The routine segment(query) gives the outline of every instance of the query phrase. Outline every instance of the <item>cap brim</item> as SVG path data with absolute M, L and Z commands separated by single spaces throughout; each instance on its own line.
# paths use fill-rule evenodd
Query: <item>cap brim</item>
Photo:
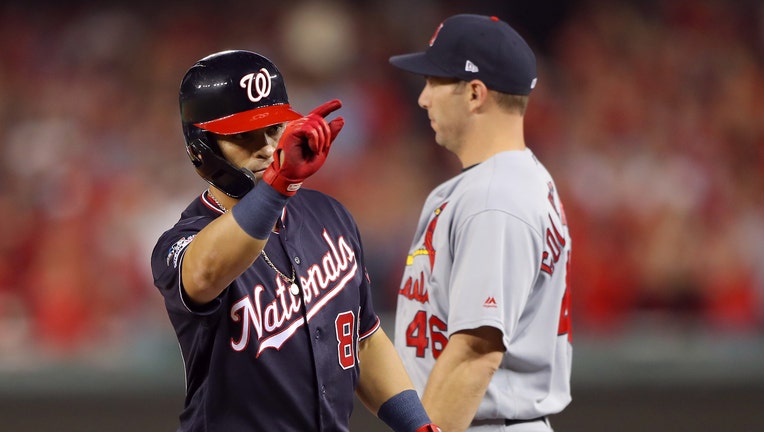
M 417 53 L 407 54 L 393 56 L 389 58 L 389 61 L 392 65 L 408 72 L 426 76 L 442 77 L 447 78 L 453 75 L 440 67 L 429 59 L 425 52 L 421 52 Z
M 297 119 L 303 116 L 292 110 L 290 104 L 279 104 L 254 109 L 234 114 L 229 116 L 214 120 L 195 124 L 195 126 L 211 132 L 224 135 L 228 135 L 246 132 Z

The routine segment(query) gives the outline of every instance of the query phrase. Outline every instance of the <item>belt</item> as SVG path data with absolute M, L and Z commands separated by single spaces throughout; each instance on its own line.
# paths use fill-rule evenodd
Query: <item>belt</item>
M 529 419 L 479 419 L 471 421 L 471 426 L 475 427 L 491 425 L 502 425 L 509 426 L 533 422 L 542 421 L 549 426 L 548 416 L 542 416 L 537 418 Z
M 547 422 L 547 417 L 545 416 L 541 416 L 543 417 L 537 417 L 537 418 L 521 420 L 519 419 L 505 419 L 504 422 L 505 426 L 509 426 L 519 424 L 532 422 L 541 421 Z

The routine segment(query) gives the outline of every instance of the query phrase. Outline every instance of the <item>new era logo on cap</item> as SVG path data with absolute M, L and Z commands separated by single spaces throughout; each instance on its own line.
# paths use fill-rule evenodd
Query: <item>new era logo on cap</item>
M 475 73 L 479 72 L 479 68 L 473 63 L 469 60 L 467 60 L 465 66 L 465 71 Z

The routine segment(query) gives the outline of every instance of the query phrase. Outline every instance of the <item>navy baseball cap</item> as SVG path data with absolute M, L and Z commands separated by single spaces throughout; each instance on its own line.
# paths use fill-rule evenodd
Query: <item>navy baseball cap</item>
M 535 86 L 537 81 L 535 55 L 524 39 L 508 24 L 496 17 L 470 14 L 460 14 L 449 17 L 439 25 L 429 43 L 429 47 L 423 52 L 392 56 L 389 60 L 391 64 L 406 71 L 421 75 L 445 78 L 454 78 L 466 81 L 477 79 L 482 80 L 489 89 L 509 94 L 520 95 L 528 95 Z

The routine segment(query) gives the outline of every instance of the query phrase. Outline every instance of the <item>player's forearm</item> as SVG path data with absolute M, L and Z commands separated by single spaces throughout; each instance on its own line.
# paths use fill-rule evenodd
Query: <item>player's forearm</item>
M 367 408 L 395 432 L 415 432 L 434 431 L 439 430 L 430 420 L 418 396 L 392 343 L 381 328 L 370 337 L 359 343 L 359 361 L 361 374 L 356 393 Z
M 485 391 L 472 373 L 471 368 L 465 367 L 460 369 L 453 370 L 450 374 L 444 373 L 436 375 L 434 370 L 422 399 L 423 405 L 433 421 L 441 427 L 444 432 L 465 431 L 474 417 Z
M 182 276 L 184 289 L 189 297 L 197 303 L 207 303 L 219 295 L 230 283 L 250 266 L 263 248 L 287 201 L 288 197 L 271 187 L 268 183 L 260 182 L 241 199 L 232 209 L 216 219 L 198 233 L 196 237 L 189 245 L 183 260 Z
M 467 429 L 476 413 L 490 381 L 497 369 L 503 354 L 500 350 L 484 353 L 476 353 L 470 350 L 454 335 L 441 354 L 432 371 L 422 398 L 423 404 L 434 423 L 438 424 L 444 432 L 463 431 Z
M 233 219 L 230 213 L 226 213 L 201 230 L 189 245 L 183 259 L 182 273 L 183 285 L 187 295 L 194 301 L 200 304 L 206 303 L 217 297 L 229 284 L 252 264 L 265 245 L 266 241 L 253 238 L 245 233 Z
M 359 398 L 372 413 L 376 414 L 380 406 L 390 398 L 404 390 L 413 389 L 413 385 L 409 378 L 401 361 L 392 343 L 380 327 L 372 336 L 360 342 L 359 349 L 360 379 L 357 394 Z

